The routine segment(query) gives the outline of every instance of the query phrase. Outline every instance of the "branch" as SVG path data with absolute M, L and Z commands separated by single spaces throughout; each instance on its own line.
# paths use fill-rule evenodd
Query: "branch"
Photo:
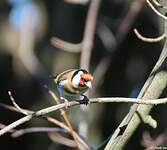
M 28 115 L 29 113 L 20 107 L 15 101 L 14 97 L 12 95 L 11 91 L 8 91 L 8 96 L 9 94 L 10 99 L 12 102 L 15 108 L 23 114 Z
M 67 126 L 63 123 L 59 121 L 54 118 L 48 116 L 44 116 L 40 118 L 49 121 L 47 122 L 53 123 L 53 124 L 58 126 L 64 129 L 69 132 L 71 132 L 71 131 L 68 126 Z M 21 112 L 16 108 L 12 106 L 1 103 L 0 102 L 0 107 L 2 107 L 6 109 L 20 113 L 23 113 Z M 80 143 L 85 147 L 88 149 L 90 149 L 90 147 L 78 134 L 74 131 L 73 130 L 73 135 L 74 133 Z M 32 114 L 36 112 L 25 109 L 21 108 L 22 110 L 27 112 L 28 114 Z M 11 131 L 10 129 L 9 133 Z M 2 127 L 1 125 L 0 127 Z M 3 127 L 4 129 L 4 126 Z
M 134 104 L 129 112 L 118 127 L 115 131 L 105 149 L 106 150 L 119 149 L 123 148 L 136 129 L 141 122 L 141 120 L 136 113 L 137 111 L 141 118 L 145 118 L 149 113 L 151 110 L 153 106 L 145 106 L 137 104 Z M 150 99 L 159 97 L 165 88 L 167 84 L 167 72 L 163 71 L 157 73 L 158 69 L 156 65 L 155 68 L 152 70 L 155 70 L 155 72 L 153 71 L 143 87 L 138 97 L 140 97 L 146 99 Z M 124 128 L 124 130 L 122 134 L 120 136 L 121 128 L 125 127 Z M 160 65 L 158 60 L 157 66 L 158 65 Z M 155 120 L 150 121 L 155 123 Z M 160 58 L 160 61 L 162 61 L 162 58 Z
M 75 136 L 73 127 L 72 126 L 68 118 L 66 113 L 63 109 L 59 109 L 60 113 L 68 127 L 69 127 L 70 131 L 70 132 L 76 143 L 78 149 L 80 149 L 80 144 L 77 137 Z M 56 95 L 55 94 L 55 93 L 50 90 L 49 89 L 49 93 L 52 97 L 56 103 L 56 104 L 60 104 L 60 102 Z
M 51 39 L 51 43 L 53 46 L 66 51 L 71 52 L 77 53 L 81 51 L 81 43 L 76 44 L 65 41 L 57 37 L 52 37 Z
M 12 123 L 4 128 L 0 130 L 0 136 L 8 132 L 12 129 L 13 129 L 18 126 L 30 120 L 34 117 L 39 117 L 58 110 L 66 107 L 66 103 L 61 103 L 63 104 L 60 104 L 45 108 L 33 113 L 34 114 L 30 114 Z M 128 102 L 135 103 L 149 105 L 150 105 L 167 104 L 167 98 L 147 100 L 145 99 L 126 98 L 121 98 L 117 97 L 113 98 L 112 97 L 110 98 L 94 98 L 90 99 L 90 103 L 111 103 L 116 102 L 118 103 L 123 102 L 130 103 Z M 70 103 L 69 101 L 69 106 L 68 108 L 73 106 L 80 105 L 80 103 L 76 101 L 71 101 Z
M 31 127 L 33 128 L 28 128 L 24 129 L 16 130 L 12 133 L 12 137 L 16 138 L 24 135 L 25 134 L 29 133 L 44 132 L 63 132 L 63 133 L 66 131 L 61 128 L 47 127 Z
M 100 6 L 101 0 L 91 0 L 90 3 L 89 10 L 88 8 L 88 13 L 87 15 L 85 28 L 84 35 L 82 43 L 82 51 L 81 55 L 80 66 L 85 68 L 85 69 L 89 70 L 89 68 L 91 52 L 93 46 L 93 42 L 94 38 L 95 30 L 97 19 L 98 11 Z
M 159 7 L 163 7 L 163 5 L 162 5 L 156 0 L 152 0 L 155 5 Z
M 156 38 L 151 38 L 145 37 L 140 34 L 136 28 L 133 30 L 137 37 L 141 40 L 145 42 L 151 42 L 149 43 L 158 42 L 166 38 L 166 37 L 165 33 L 160 36 Z
M 100 6 L 101 0 L 91 0 L 89 6 L 87 14 L 85 27 L 84 32 L 82 43 L 82 48 L 81 46 L 82 52 L 81 50 L 80 67 L 83 68 L 84 68 L 89 71 L 90 69 L 90 62 L 92 50 L 94 41 L 94 37 L 96 28 L 98 14 Z M 88 127 L 87 123 L 86 118 L 83 117 L 79 124 L 79 132 L 82 136 L 86 137 L 87 135 L 87 131 Z M 84 116 L 88 116 L 86 114 L 87 109 L 83 109 L 81 106 L 80 111 L 81 109 L 80 114 Z M 89 94 L 87 91 L 86 95 L 88 96 Z M 84 125 L 84 129 L 83 127 Z
M 138 126 L 141 122 L 141 121 L 136 113 L 137 112 L 143 118 L 147 116 L 151 110 L 153 106 L 143 106 L 138 104 L 134 104 L 129 112 L 120 124 L 113 134 L 108 143 L 105 149 L 105 150 L 109 150 L 113 149 L 115 150 L 123 148 Z M 167 84 L 167 74 L 165 71 L 161 71 L 160 73 L 160 68 L 167 56 L 167 40 L 166 40 L 162 51 L 159 58 L 150 75 L 144 85 L 138 96 L 138 98 L 147 99 L 151 99 L 158 98 L 161 94 L 165 88 Z M 152 119 L 152 121 L 155 125 L 155 120 Z M 121 130 L 124 126 L 124 130 L 123 133 Z M 165 34 L 167 30 L 167 29 L 165 26 Z M 120 133 L 121 131 L 122 133 L 120 136 Z
M 131 27 L 133 24 L 135 20 L 138 16 L 138 15 L 142 9 L 145 3 L 145 0 L 136 0 L 134 1 L 133 1 L 128 12 L 118 28 L 118 30 L 116 34 L 116 38 L 119 45 L 116 46 L 118 47 L 120 45 L 125 38 L 131 28 Z
M 64 0 L 65 2 L 73 4 L 80 4 L 84 5 L 88 3 L 90 1 L 88 0 Z
M 41 132 L 48 133 L 56 133 L 54 132 L 59 133 L 67 133 L 66 130 L 62 129 L 63 128 L 48 127 L 33 127 L 29 128 L 21 129 L 17 130 L 15 129 L 8 131 L 13 134 L 10 135 L 14 138 L 17 138 L 24 135 L 24 134 L 33 133 Z M 2 129 L 6 127 L 6 125 L 2 124 L 1 122 L 0 125 L 0 129 Z
M 76 142 L 76 144 L 78 148 L 78 150 L 80 146 L 79 141 L 82 141 L 79 139 L 78 141 L 78 137 L 76 137 L 76 135 L 68 118 L 64 110 L 62 109 L 60 109 L 60 112 L 62 116 L 65 121 L 65 122 L 69 128 L 70 130 L 70 132 Z M 8 90 L 8 92 L 10 99 L 17 110 L 21 113 L 26 115 L 31 114 L 33 114 L 31 113 L 33 112 L 29 113 L 20 107 L 19 106 L 15 101 L 15 100 L 12 95 L 10 90 L 9 92 Z M 60 104 L 59 100 L 54 93 L 50 90 L 49 89 L 49 93 L 55 101 L 57 103 L 55 104 Z
M 76 142 L 59 134 L 60 133 L 66 133 L 66 134 L 69 132 L 65 132 L 67 131 L 61 128 L 47 127 L 32 127 L 30 128 L 23 129 L 17 130 L 10 130 L 11 134 L 12 132 L 11 136 L 14 138 L 17 138 L 24 135 L 24 134 L 41 132 L 46 133 L 48 133 L 48 135 L 51 139 L 53 141 L 57 143 L 59 143 L 65 145 L 69 147 L 75 147 L 76 149 L 77 144 L 76 146 Z M 0 123 L 0 129 L 4 128 L 5 126 L 5 125 Z
M 167 20 L 167 17 L 166 16 L 162 14 L 157 10 L 156 9 L 149 0 L 146 0 L 146 1 L 150 7 L 157 15 L 166 20 Z
M 57 133 L 53 133 L 51 132 L 49 133 L 48 134 L 49 138 L 55 143 L 57 143 L 65 145 L 69 147 L 76 148 L 77 146 L 75 141 L 65 137 Z
M 62 123 L 59 121 L 51 117 L 46 117 L 46 119 L 50 122 L 58 125 L 62 128 L 63 128 L 69 132 L 70 133 L 71 132 L 70 128 L 63 123 Z M 78 133 L 74 131 L 73 132 L 73 133 L 80 143 L 87 149 L 91 149 L 91 147 L 83 140 L 84 139 L 79 136 L 81 135 L 78 135 Z
M 104 40 L 101 38 L 105 38 L 100 35 L 98 36 L 100 37 L 104 45 L 107 50 L 110 49 L 110 56 L 108 53 L 104 56 L 103 57 L 95 69 L 94 73 L 96 74 L 100 71 L 100 74 L 97 74 L 98 76 L 98 80 L 97 81 L 102 80 L 102 78 L 105 74 L 110 64 L 110 62 L 112 59 L 113 53 L 115 53 L 115 52 L 119 46 L 124 40 L 131 27 L 139 13 L 142 9 L 144 5 L 145 0 L 137 0 L 133 1 L 128 12 L 125 17 L 124 17 L 122 22 L 120 24 L 117 31 L 115 36 L 114 39 L 117 41 L 113 41 L 113 38 L 111 38 L 110 40 L 110 44 L 109 42 L 105 43 L 103 42 L 105 39 Z M 97 83 L 98 85 L 99 83 L 100 82 L 96 83 L 96 79 L 95 80 L 95 88 L 97 87 Z M 98 33 L 99 35 L 99 31 L 98 29 Z M 111 34 L 110 38 L 112 36 Z M 108 33 L 109 35 L 109 32 Z
M 143 136 L 142 143 L 143 146 L 147 148 L 144 150 L 158 149 L 158 147 L 162 147 L 160 145 L 162 145 L 166 144 L 167 140 L 167 130 L 165 131 L 157 137 L 154 139 L 152 138 L 149 132 L 145 131 L 142 136 Z M 164 148 L 160 148 L 162 149 Z

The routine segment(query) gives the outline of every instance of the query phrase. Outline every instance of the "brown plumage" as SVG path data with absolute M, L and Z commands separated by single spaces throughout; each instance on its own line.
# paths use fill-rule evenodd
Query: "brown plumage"
M 91 83 L 93 80 L 93 79 L 92 75 L 88 73 L 85 69 L 69 69 L 59 74 L 55 77 L 54 82 L 56 83 L 58 94 L 58 95 L 62 100 L 64 97 L 65 96 L 77 96 L 82 95 L 89 89 L 87 88 L 91 88 Z

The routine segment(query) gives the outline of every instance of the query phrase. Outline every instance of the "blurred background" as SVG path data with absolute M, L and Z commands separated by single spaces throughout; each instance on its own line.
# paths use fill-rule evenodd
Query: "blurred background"
M 76 50 L 72 48 L 70 51 L 54 45 L 53 37 L 57 37 L 62 40 L 70 43 L 77 44 L 82 42 L 84 34 L 87 13 L 89 9 L 90 3 L 88 0 L 83 0 L 76 4 L 59 0 L 1 0 L 0 3 L 0 102 L 7 104 L 12 105 L 7 92 L 11 90 L 16 101 L 21 107 L 33 110 L 38 110 L 55 104 L 44 87 L 44 85 L 54 88 L 49 78 L 50 75 L 55 75 L 67 69 L 80 67 L 81 51 L 80 47 Z M 93 43 L 89 65 L 90 72 L 93 74 L 95 79 L 93 88 L 90 92 L 90 97 L 111 97 L 115 96 L 124 97 L 136 97 L 141 88 L 158 58 L 164 43 L 144 43 L 135 36 L 133 29 L 136 28 L 144 35 L 148 37 L 158 37 L 163 31 L 163 23 L 142 0 L 101 0 Z M 115 104 L 92 104 L 82 116 L 79 106 L 68 109 L 68 115 L 76 131 L 77 131 L 79 122 L 84 118 L 87 124 L 87 140 L 90 145 L 96 148 L 115 130 L 130 108 L 130 104 Z M 34 150 L 71 149 L 58 145 L 51 140 L 46 133 L 34 133 L 27 134 L 18 138 L 12 138 L 9 133 L 0 138 L 1 149 L 5 150 L 14 149 Z M 167 112 L 166 106 L 161 105 L 154 108 L 151 113 L 158 123 L 158 129 L 153 129 L 147 125 L 141 124 L 126 147 L 126 149 L 144 149 L 143 138 L 146 133 L 154 139 L 164 132 L 165 132 L 167 124 L 165 116 Z M 0 107 L 0 123 L 9 124 L 23 116 L 19 114 Z M 19 128 L 34 127 L 52 127 L 53 125 L 38 119 L 34 119 Z M 60 118 L 57 113 L 50 114 L 55 117 Z

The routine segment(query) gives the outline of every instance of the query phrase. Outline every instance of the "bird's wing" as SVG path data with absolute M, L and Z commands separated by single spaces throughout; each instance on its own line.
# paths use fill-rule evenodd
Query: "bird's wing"
M 57 75 L 55 79 L 54 80 L 56 84 L 59 80 L 63 81 L 61 80 L 66 80 L 67 79 L 69 74 L 67 73 L 69 73 L 75 70 L 76 69 L 71 69 L 67 70 Z

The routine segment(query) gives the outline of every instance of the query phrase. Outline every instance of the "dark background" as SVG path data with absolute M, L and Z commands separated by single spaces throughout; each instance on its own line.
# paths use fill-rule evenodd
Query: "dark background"
M 52 46 L 50 42 L 51 37 L 56 36 L 66 41 L 74 43 L 78 43 L 82 41 L 84 30 L 87 12 L 89 4 L 81 5 L 75 5 L 66 3 L 62 0 L 47 0 L 35 1 L 38 7 L 40 7 L 45 19 L 40 21 L 38 28 L 44 25 L 44 29 L 39 30 L 40 33 L 35 40 L 34 48 L 34 52 L 44 70 L 37 70 L 32 75 L 27 68 L 22 64 L 15 63 L 17 56 L 17 47 L 10 46 L 10 42 L 6 42 L 6 38 L 10 41 L 12 34 L 18 34 L 19 30 L 13 29 L 16 33 L 11 32 L 12 25 L 10 25 L 9 18 L 10 14 L 17 4 L 11 4 L 9 1 L 1 0 L 0 5 L 0 91 L 0 103 L 11 104 L 7 91 L 11 90 L 18 104 L 22 107 L 34 110 L 38 110 L 51 105 L 51 99 L 48 95 L 47 90 L 42 86 L 46 84 L 50 86 L 50 81 L 46 80 L 49 76 L 70 68 L 75 68 L 79 67 L 80 53 L 72 53 L 63 51 Z M 105 97 L 109 96 L 130 97 L 136 97 L 136 96 L 157 60 L 162 48 L 163 43 L 145 43 L 138 39 L 133 32 L 133 28 L 137 28 L 140 32 L 149 37 L 155 37 L 160 35 L 161 23 L 157 16 L 154 14 L 148 6 L 144 5 L 140 12 L 136 17 L 127 34 L 114 51 L 105 47 L 97 32 L 96 31 L 90 66 L 90 71 L 93 73 L 99 63 L 104 57 L 109 56 L 110 62 L 107 70 L 102 79 L 98 81 L 98 87 L 94 91 L 92 97 Z M 104 140 L 114 131 L 130 108 L 130 104 L 100 104 L 104 106 L 99 106 L 95 109 L 92 105 L 92 109 L 89 112 L 91 116 L 89 119 L 90 128 L 88 132 L 88 141 L 93 147 L 97 147 Z M 102 0 L 97 22 L 97 29 L 99 22 L 103 22 L 107 26 L 114 35 L 116 35 L 121 22 L 125 17 L 132 4 L 132 1 L 116 0 Z M 0 137 L 0 147 L 4 150 L 14 149 L 35 150 L 39 149 L 41 150 L 52 149 L 53 143 L 45 133 L 34 133 L 32 134 L 28 134 L 16 139 L 10 137 L 10 133 Z M 167 122 L 165 117 L 167 110 L 165 105 L 157 106 L 151 112 L 158 123 L 158 127 L 154 129 L 142 123 L 136 131 L 126 148 L 127 149 L 145 149 L 141 144 L 143 132 L 148 131 L 152 136 L 154 138 L 165 131 Z M 23 116 L 0 107 L 0 123 L 9 124 Z M 23 128 L 33 126 L 53 126 L 43 121 L 33 119 L 33 121 L 27 123 L 18 128 Z M 57 147 L 56 149 L 61 149 Z

